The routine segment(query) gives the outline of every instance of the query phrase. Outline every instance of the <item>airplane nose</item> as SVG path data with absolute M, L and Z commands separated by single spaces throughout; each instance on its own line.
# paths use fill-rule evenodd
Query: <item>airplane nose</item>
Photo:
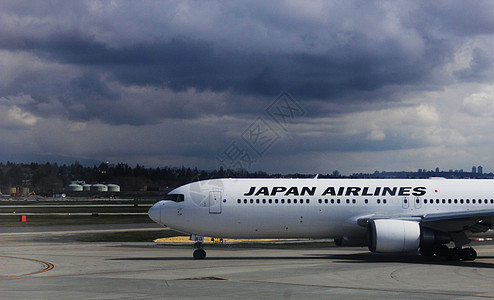
M 159 224 L 161 223 L 161 204 L 162 203 L 158 202 L 151 207 L 148 212 L 148 216 L 155 222 Z

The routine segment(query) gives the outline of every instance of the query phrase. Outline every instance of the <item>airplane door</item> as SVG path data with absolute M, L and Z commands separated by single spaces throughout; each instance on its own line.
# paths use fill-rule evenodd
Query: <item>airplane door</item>
M 220 214 L 222 209 L 221 206 L 221 191 L 210 191 L 209 196 L 209 213 L 212 214 Z
M 420 209 L 421 207 L 421 199 L 417 197 L 416 199 L 415 197 L 415 204 L 414 204 L 416 209 Z
M 402 205 L 403 209 L 408 209 L 409 207 L 409 199 L 405 197 L 405 198 L 402 199 Z

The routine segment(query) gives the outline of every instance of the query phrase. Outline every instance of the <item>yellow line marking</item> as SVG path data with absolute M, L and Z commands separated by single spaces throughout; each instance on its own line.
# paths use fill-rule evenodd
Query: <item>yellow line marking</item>
M 222 239 L 222 241 L 218 238 L 214 238 L 213 242 L 211 237 L 204 237 L 204 244 L 219 243 L 228 243 L 251 242 L 274 242 L 281 241 L 279 242 L 286 241 L 309 241 L 309 239 L 226 239 Z M 188 236 L 177 236 L 175 237 L 163 238 L 159 238 L 153 241 L 159 243 L 195 243 L 195 241 L 191 241 Z
M 26 258 L 10 256 L 0 255 L 0 257 L 1 257 L 24 260 L 40 263 L 45 266 L 42 270 L 25 274 L 15 275 L 4 276 L 0 276 L 0 280 L 4 280 L 13 279 L 21 277 L 33 275 L 42 273 L 53 269 L 54 265 L 51 263 L 35 259 Z
M 33 234 L 23 234 L 21 235 L 14 235 L 4 236 L 0 236 L 0 239 L 2 239 L 14 237 L 19 237 L 24 236 L 35 235 Z

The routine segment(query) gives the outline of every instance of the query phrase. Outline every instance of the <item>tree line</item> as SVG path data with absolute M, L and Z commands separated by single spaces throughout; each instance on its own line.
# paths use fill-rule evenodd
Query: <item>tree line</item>
M 114 164 L 102 163 L 98 166 L 86 167 L 77 162 L 70 165 L 51 163 L 40 164 L 36 163 L 8 163 L 0 163 L 0 187 L 27 187 L 39 194 L 59 193 L 67 186 L 75 181 L 83 181 L 90 184 L 96 183 L 113 184 L 119 185 L 122 191 L 140 191 L 146 188 L 150 190 L 162 188 L 174 188 L 187 183 L 206 179 L 232 177 L 269 177 L 278 175 L 269 175 L 264 172 L 250 172 L 243 170 L 236 171 L 223 169 L 208 171 L 182 167 L 178 168 L 165 167 L 161 168 L 147 168 L 138 164 L 134 168 L 124 163 Z

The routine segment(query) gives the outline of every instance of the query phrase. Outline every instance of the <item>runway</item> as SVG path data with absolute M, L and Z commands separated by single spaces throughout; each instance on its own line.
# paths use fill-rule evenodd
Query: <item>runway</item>
M 163 246 L 152 243 L 104 243 L 56 242 L 37 240 L 31 241 L 21 234 L 0 234 L 0 289 L 2 299 L 22 299 L 26 298 L 45 299 L 136 299 L 160 298 L 171 299 L 216 299 L 220 298 L 277 299 L 334 299 L 344 297 L 348 299 L 376 298 L 399 299 L 452 299 L 494 299 L 494 245 L 475 244 L 479 257 L 475 262 L 449 262 L 444 260 L 411 255 L 386 255 L 370 253 L 361 248 L 281 249 L 252 249 L 206 248 L 208 257 L 203 261 L 192 260 L 192 249 L 187 247 Z

